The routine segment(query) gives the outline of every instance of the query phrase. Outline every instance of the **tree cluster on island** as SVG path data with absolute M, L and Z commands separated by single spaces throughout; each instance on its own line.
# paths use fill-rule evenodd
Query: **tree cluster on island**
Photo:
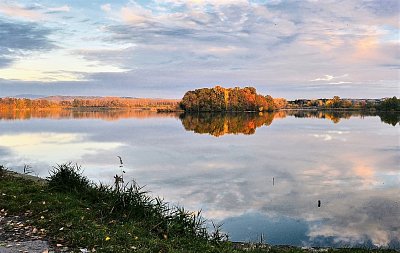
M 278 105 L 274 103 L 274 99 L 270 95 L 265 96 L 258 94 L 254 87 L 249 87 L 241 88 L 237 87 L 233 88 L 224 88 L 220 86 L 217 86 L 213 88 L 202 88 L 186 92 L 179 106 L 185 111 L 194 112 L 225 112 L 229 111 L 233 112 L 248 111 L 272 111 L 277 109 Z M 278 106 L 285 107 L 285 100 L 279 100 L 283 104 Z

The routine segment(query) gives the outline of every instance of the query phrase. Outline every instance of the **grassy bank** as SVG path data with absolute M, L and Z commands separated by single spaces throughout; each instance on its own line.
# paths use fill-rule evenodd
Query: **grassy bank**
M 249 250 L 224 240 L 224 236 L 217 231 L 213 233 L 208 233 L 204 225 L 204 221 L 199 214 L 186 211 L 182 208 L 172 207 L 160 199 L 151 197 L 134 183 L 124 184 L 117 178 L 116 186 L 95 185 L 80 174 L 80 168 L 66 163 L 54 169 L 47 180 L 33 180 L 29 178 L 14 175 L 0 166 L 0 209 L 9 214 L 21 216 L 27 224 L 35 229 L 54 246 L 62 247 L 66 246 L 74 252 L 78 252 L 82 249 L 99 252 L 300 252 L 304 250 L 293 248 L 265 247 L 254 248 Z M 354 249 L 345 249 L 341 250 L 328 250 L 338 252 L 368 252 L 368 250 Z

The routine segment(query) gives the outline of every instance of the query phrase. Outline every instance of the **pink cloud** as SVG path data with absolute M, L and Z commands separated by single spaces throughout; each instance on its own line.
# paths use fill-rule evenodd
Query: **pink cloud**
M 27 9 L 23 7 L 14 5 L 14 6 L 9 5 L 5 4 L 0 4 L 0 13 L 2 13 L 8 16 L 21 18 L 31 20 L 35 20 L 33 21 L 39 20 L 43 17 L 42 13 L 38 12 L 39 11 Z

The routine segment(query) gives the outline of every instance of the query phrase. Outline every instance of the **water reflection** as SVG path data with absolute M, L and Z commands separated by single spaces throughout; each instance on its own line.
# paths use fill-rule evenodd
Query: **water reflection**
M 58 164 L 61 161 L 75 160 L 90 154 L 95 154 L 101 151 L 113 150 L 123 145 L 123 143 L 88 140 L 88 134 L 66 133 L 57 133 L 51 132 L 49 133 L 24 133 L 5 135 L 0 135 L 0 148 L 6 148 L 6 150 L 12 150 L 14 160 L 13 165 L 17 165 L 19 160 L 23 160 L 27 157 L 34 158 L 37 162 Z
M 20 110 L 0 111 L 0 120 L 27 120 L 37 118 L 62 119 L 97 119 L 108 120 L 110 121 L 131 118 L 141 119 L 157 117 L 177 117 L 180 115 L 177 113 L 157 113 L 156 111 L 148 110 L 127 110 L 123 109 L 107 110 L 84 110 L 64 109 L 58 108 L 56 109 L 30 110 Z
M 29 110 L 22 110 L 0 111 L 0 120 L 27 120 L 37 118 L 62 119 L 101 119 L 110 121 L 131 118 L 141 119 L 150 118 L 180 118 L 184 127 L 187 131 L 191 131 L 202 134 L 207 133 L 216 137 L 228 134 L 242 134 L 249 135 L 254 134 L 256 129 L 262 126 L 270 126 L 274 120 L 291 116 L 298 118 L 315 118 L 331 120 L 335 124 L 339 123 L 342 119 L 348 119 L 352 117 L 360 117 L 358 118 L 379 116 L 382 122 L 396 126 L 400 121 L 400 113 L 392 112 L 374 112 L 352 111 L 328 111 L 306 110 L 286 110 L 269 113 L 184 113 L 177 112 L 175 113 L 158 113 L 152 110 L 126 110 L 122 109 L 108 110 L 83 110 L 59 109 Z
M 341 119 L 348 119 L 352 117 L 358 117 L 362 118 L 364 117 L 379 116 L 382 122 L 396 126 L 400 121 L 400 113 L 396 112 L 377 112 L 355 111 L 329 111 L 307 110 L 289 110 L 284 112 L 287 113 L 285 114 L 299 118 L 315 118 L 326 119 L 331 120 L 334 124 L 339 123 Z
M 400 113 L 390 112 L 386 112 L 388 113 L 379 113 L 377 114 L 380 118 L 382 122 L 395 126 L 400 123 Z
M 227 134 L 239 134 L 250 135 L 255 134 L 257 128 L 264 126 L 270 126 L 274 120 L 291 116 L 298 118 L 311 118 L 326 119 L 331 121 L 335 124 L 339 123 L 342 119 L 349 119 L 352 117 L 360 117 L 358 118 L 379 116 L 382 122 L 396 126 L 400 121 L 400 113 L 382 113 L 378 114 L 374 113 L 369 113 L 357 111 L 322 111 L 300 110 L 286 110 L 288 111 L 283 111 L 268 113 L 188 113 L 182 114 L 179 116 L 186 131 L 192 131 L 199 134 L 209 134 L 218 137 Z
M 211 113 L 200 113 L 198 114 L 182 114 L 180 117 L 182 124 L 187 131 L 192 131 L 196 133 L 202 134 L 207 133 L 214 136 L 218 137 L 227 134 L 240 134 L 251 135 L 255 133 L 256 128 L 260 127 L 264 125 L 269 126 L 275 118 L 283 114 L 269 113 L 219 113 L 215 114 Z
M 113 177 L 119 171 L 117 155 L 123 157 L 127 178 L 133 178 L 156 196 L 164 197 L 168 201 L 182 205 L 191 210 L 202 209 L 205 217 L 224 224 L 224 230 L 231 235 L 230 239 L 240 241 L 257 240 L 263 232 L 267 242 L 275 244 L 330 246 L 374 245 L 400 248 L 400 170 L 398 116 L 366 115 L 358 113 L 341 113 L 301 111 L 285 111 L 273 114 L 226 114 L 214 115 L 208 114 L 194 115 L 158 114 L 154 112 L 69 112 L 63 113 L 32 114 L 28 117 L 20 116 L 14 118 L 27 120 L 7 120 L 12 116 L 1 116 L 0 127 L 0 163 L 16 170 L 22 170 L 24 164 L 30 164 L 35 173 L 45 177 L 52 165 L 70 161 L 80 163 L 85 169 L 85 174 L 95 181 L 111 182 Z M 224 134 L 224 138 L 213 138 Z

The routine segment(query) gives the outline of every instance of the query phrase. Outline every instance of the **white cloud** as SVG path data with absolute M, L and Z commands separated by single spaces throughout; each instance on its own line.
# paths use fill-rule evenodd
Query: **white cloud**
M 6 68 L 0 69 L 0 77 L 8 79 L 26 81 L 39 81 L 43 82 L 62 81 L 71 81 L 86 80 L 85 74 L 89 73 L 110 72 L 123 72 L 126 70 L 115 66 L 102 64 L 95 61 L 88 61 L 80 57 L 74 55 L 68 54 L 61 50 L 57 50 L 46 53 L 36 54 L 31 57 L 32 58 L 17 61 L 11 66 Z
M 340 81 L 338 82 L 331 82 L 327 84 L 334 84 L 332 85 L 339 84 L 349 84 L 353 82 L 347 81 Z
M 101 150 L 113 150 L 123 145 L 118 142 L 102 142 L 90 141 L 87 136 L 81 134 L 67 133 L 22 133 L 24 134 L 4 135 L 0 135 L 0 147 L 4 147 L 9 149 L 21 160 L 28 159 L 32 160 L 50 162 L 55 164 L 61 161 L 65 161 L 78 159 L 88 154 L 93 154 Z M 67 155 L 64 148 L 68 148 L 70 150 Z
M 311 80 L 309 80 L 313 82 L 314 81 L 329 81 L 333 79 L 334 77 L 331 75 L 325 75 L 324 77 L 318 78 Z
M 64 6 L 56 7 L 48 8 L 49 11 L 62 12 L 69 12 L 71 10 L 70 6 L 66 5 L 62 5 Z
M 161 3 L 169 3 L 177 5 L 197 6 L 201 6 L 202 7 L 208 5 L 220 6 L 229 5 L 249 4 L 249 0 L 159 0 L 156 2 Z
M 323 81 L 330 81 L 334 79 L 336 79 L 348 77 L 348 74 L 344 74 L 344 75 L 337 76 L 329 75 L 325 75 L 322 77 L 310 80 L 310 82 Z M 339 82 L 342 83 L 352 83 L 350 82 Z
M 316 138 L 320 138 L 324 140 L 325 141 L 330 141 L 334 138 L 330 135 L 328 134 L 314 134 L 313 136 Z
M 120 16 L 124 22 L 128 23 L 129 24 L 134 24 L 143 23 L 149 21 L 153 18 L 153 15 L 151 11 L 142 7 L 138 5 L 131 5 L 133 6 L 122 7 L 120 11 Z
M 100 7 L 103 11 L 108 12 L 109 12 L 113 9 L 111 9 L 111 4 L 107 3 L 108 4 L 101 5 L 101 7 Z

